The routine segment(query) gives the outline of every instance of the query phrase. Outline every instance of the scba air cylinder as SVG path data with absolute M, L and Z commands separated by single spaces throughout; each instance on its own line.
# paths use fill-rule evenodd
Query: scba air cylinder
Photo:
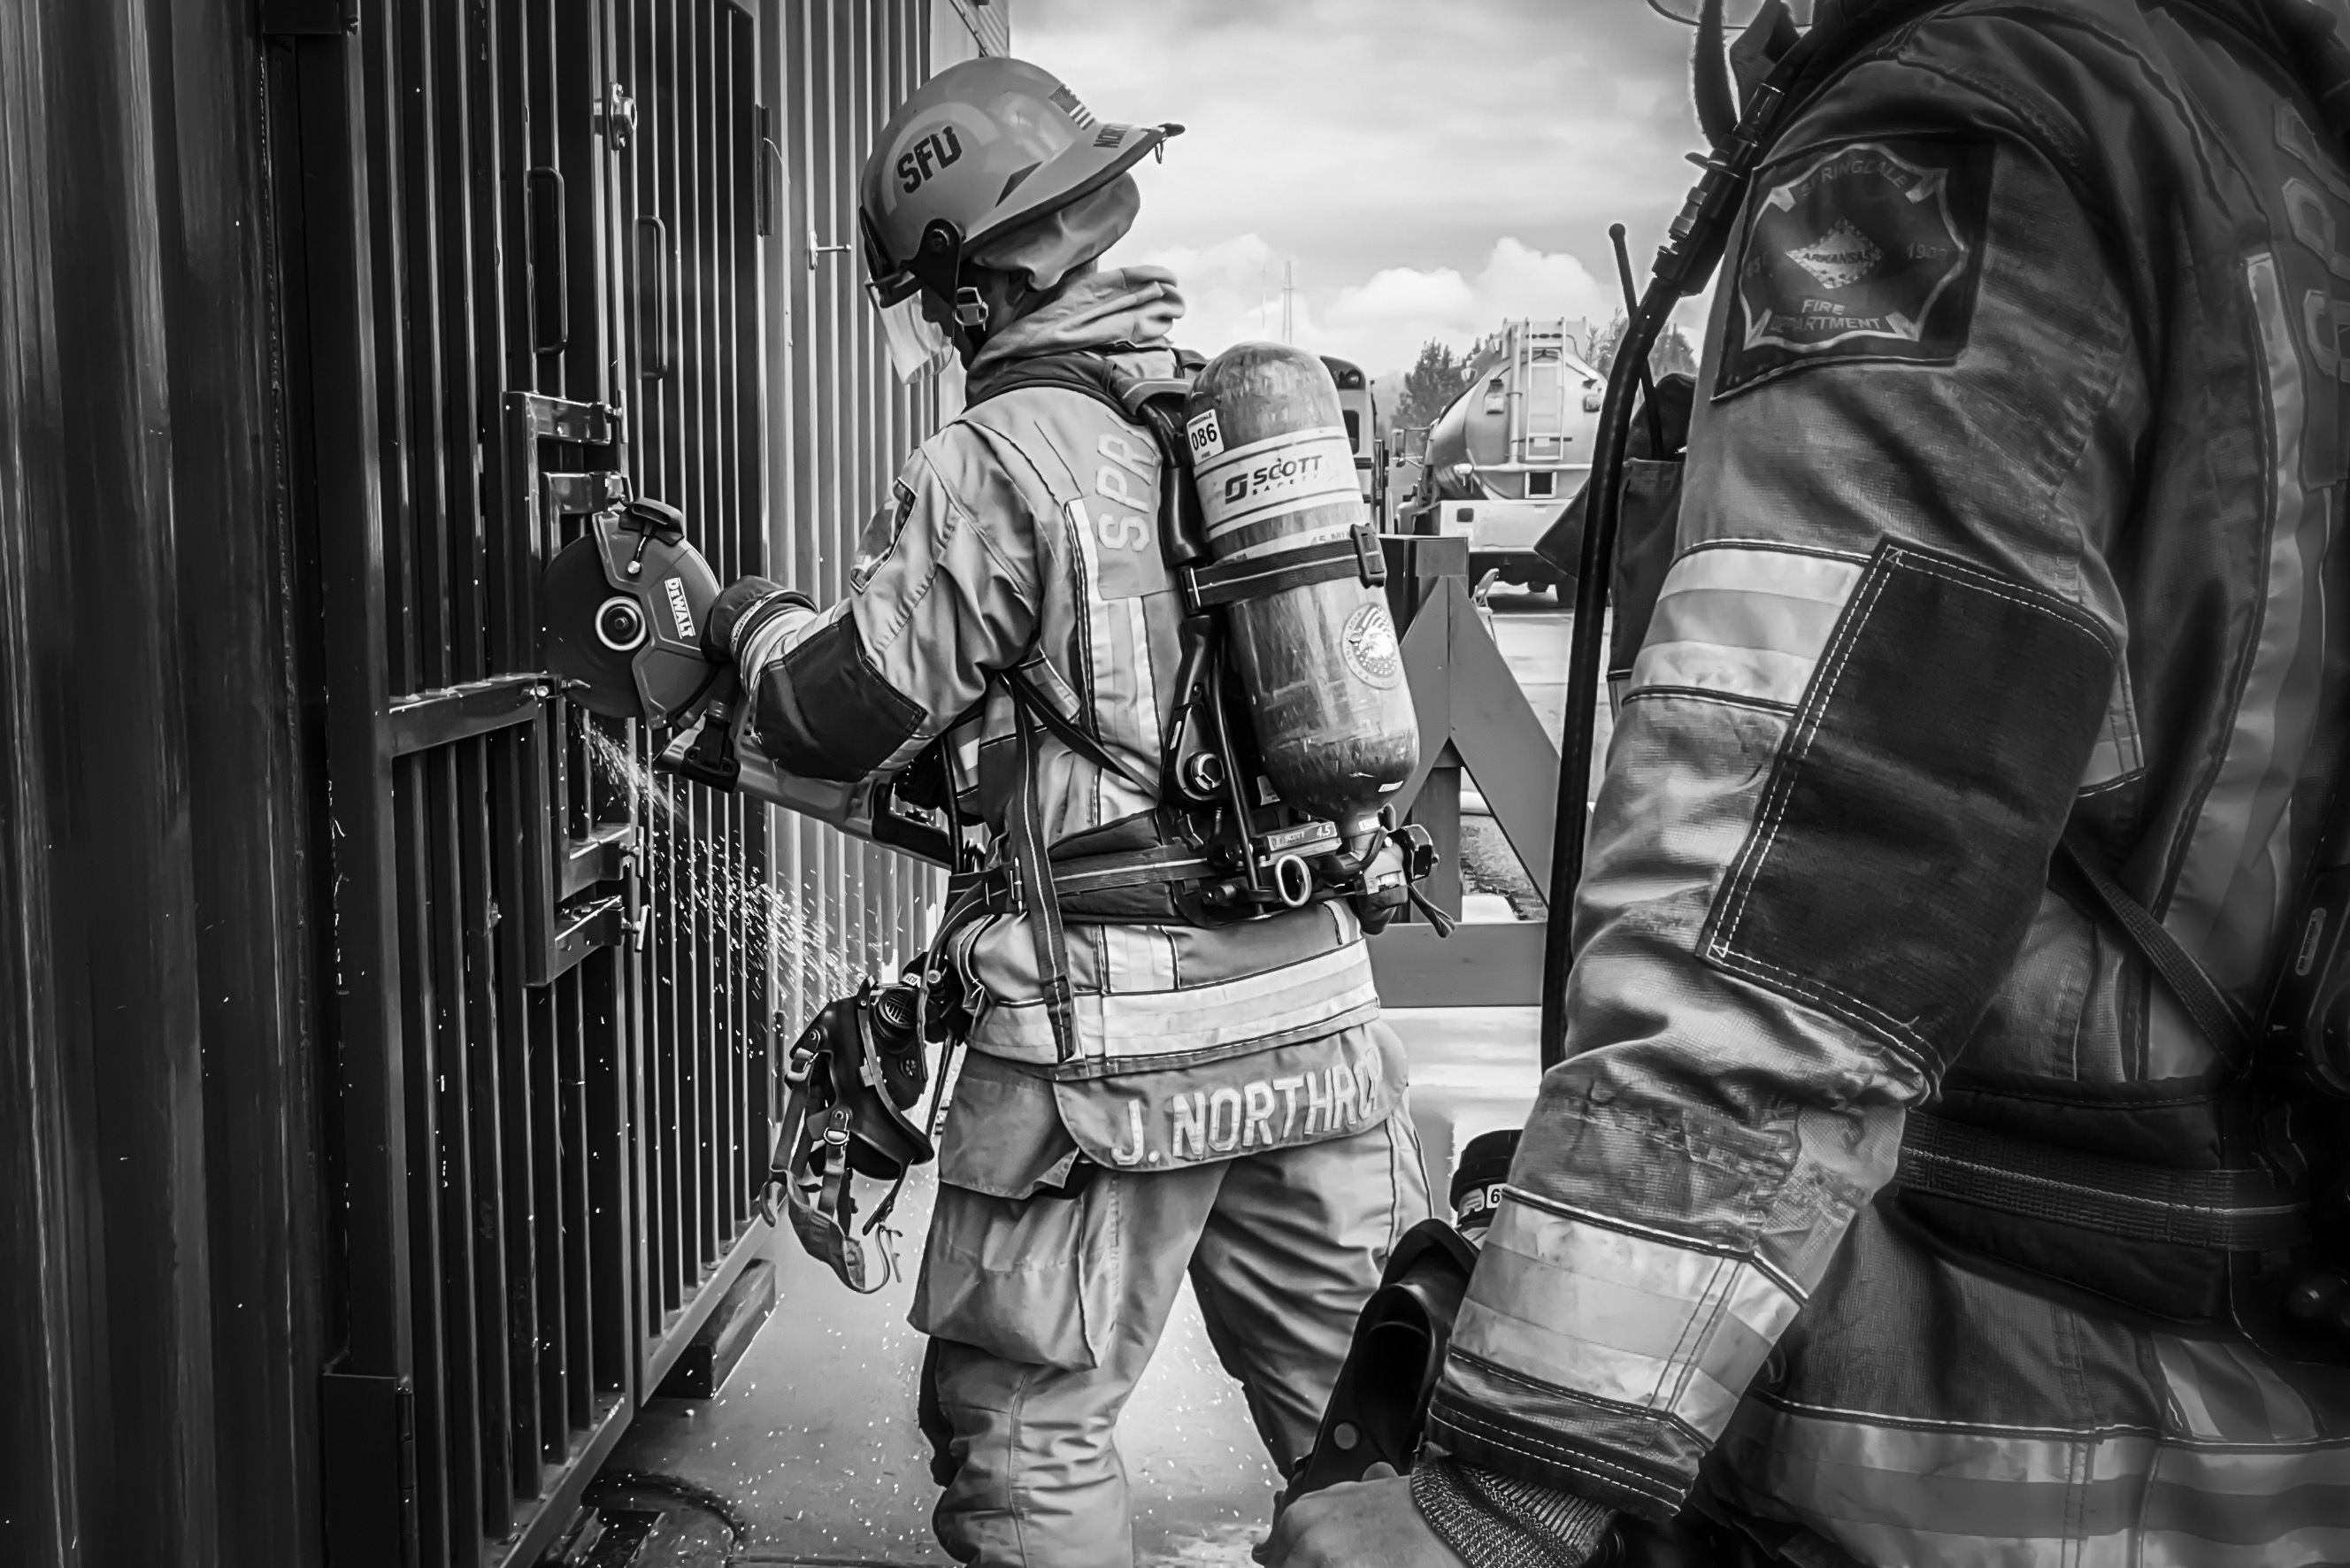
M 1267 778 L 1290 805 L 1335 820 L 1349 844 L 1357 843 L 1418 763 L 1419 737 L 1395 631 L 1381 589 L 1351 574 L 1233 602 L 1227 608 L 1232 639 Z M 1366 518 L 1336 385 L 1318 358 L 1287 346 L 1247 342 L 1223 352 L 1202 369 L 1186 403 L 1186 421 L 1210 556 L 1219 565 L 1269 556 L 1311 545 L 1348 539 Z

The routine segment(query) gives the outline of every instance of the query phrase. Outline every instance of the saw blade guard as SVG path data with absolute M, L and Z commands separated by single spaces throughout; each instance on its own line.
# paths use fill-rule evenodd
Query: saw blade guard
M 685 540 L 683 514 L 662 503 L 639 500 L 590 517 L 587 532 L 550 560 L 541 580 L 544 644 L 550 669 L 566 681 L 565 694 L 596 713 L 667 727 L 681 722 L 715 687 L 722 670 L 702 649 L 701 631 L 720 587 L 704 556 Z

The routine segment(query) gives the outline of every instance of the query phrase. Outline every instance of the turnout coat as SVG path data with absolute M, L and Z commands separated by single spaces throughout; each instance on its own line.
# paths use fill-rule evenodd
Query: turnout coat
M 2350 1560 L 2350 1385 L 2341 1372 L 2267 1357 L 2228 1326 L 2213 1248 L 2117 1237 L 2020 1202 L 2095 1156 L 2166 1189 L 2250 1161 L 2228 1124 L 2232 1075 L 2129 941 L 2050 886 L 2051 854 L 2067 826 L 2246 1012 L 2258 1012 L 2342 757 L 2345 687 L 2344 325 L 2350 320 L 2350 165 L 2324 112 L 2329 54 L 2310 47 L 2303 0 L 1961 0 L 1884 32 L 1795 118 L 1756 180 L 1722 265 L 1705 346 L 1674 562 L 1624 691 L 1575 910 L 1568 1060 L 1548 1075 L 1472 1282 L 1430 1420 L 1460 1459 L 1663 1518 L 1691 1493 L 1796 1563 L 2294 1564 Z M 1963 1200 L 1924 1177 L 1960 1136 L 2005 1203 Z

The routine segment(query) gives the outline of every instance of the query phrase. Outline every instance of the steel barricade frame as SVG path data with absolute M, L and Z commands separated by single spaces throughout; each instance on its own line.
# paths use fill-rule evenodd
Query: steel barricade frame
M 1403 630 L 1399 650 L 1420 731 L 1420 763 L 1397 795 L 1406 818 L 1427 826 L 1443 861 L 1429 892 L 1440 909 L 1456 919 L 1461 912 L 1461 782 L 1464 772 L 1475 779 L 1503 833 L 1537 888 L 1547 887 L 1559 754 L 1479 615 L 1468 584 L 1469 544 L 1461 537 L 1383 535 L 1390 612 Z M 1523 1006 L 1539 1003 L 1544 920 L 1462 923 L 1440 939 L 1431 924 L 1418 919 L 1397 921 L 1369 942 L 1381 1003 L 1391 1007 Z

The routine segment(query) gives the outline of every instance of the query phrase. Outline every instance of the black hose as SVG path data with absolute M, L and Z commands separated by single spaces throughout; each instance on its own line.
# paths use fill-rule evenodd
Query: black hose
M 1657 458 L 1667 458 L 1661 420 L 1649 357 L 1644 354 L 1639 360 L 1640 389 L 1650 441 L 1650 455 Z M 1619 223 L 1610 225 L 1609 234 L 1614 248 L 1627 313 L 1626 337 L 1629 335 L 1631 318 L 1640 308 L 1638 288 L 1627 250 L 1625 225 Z
M 1592 763 L 1597 693 L 1605 658 L 1605 611 L 1622 498 L 1621 483 L 1639 374 L 1680 292 L 1669 280 L 1654 278 L 1619 340 L 1606 390 L 1586 494 L 1586 513 L 1575 607 L 1546 917 L 1539 1060 L 1544 1071 L 1565 1059 L 1566 979 L 1572 963 L 1571 929 L 1575 893 L 1581 877 L 1587 825 L 1586 794 Z

